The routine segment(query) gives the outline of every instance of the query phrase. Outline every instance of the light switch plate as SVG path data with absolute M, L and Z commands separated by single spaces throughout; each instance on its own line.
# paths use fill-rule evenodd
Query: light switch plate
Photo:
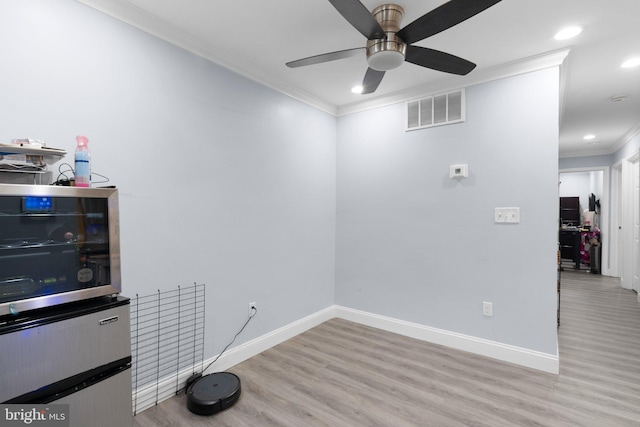
M 495 223 L 504 224 L 510 223 L 511 224 L 515 224 L 520 223 L 520 212 L 519 207 L 495 207 Z

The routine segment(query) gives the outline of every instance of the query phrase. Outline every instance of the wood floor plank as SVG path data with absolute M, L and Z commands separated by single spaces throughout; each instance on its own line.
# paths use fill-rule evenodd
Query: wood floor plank
M 562 272 L 561 324 L 559 329 L 560 375 L 553 375 L 432 344 L 339 319 L 333 319 L 244 362 L 229 370 L 242 378 L 242 394 L 238 403 L 229 409 L 210 417 L 194 415 L 187 410 L 185 395 L 181 394 L 134 416 L 134 426 L 227 426 L 231 427 L 310 426 L 394 426 L 430 426 L 447 427 L 470 426 L 504 426 L 595 427 L 640 426 L 640 307 L 635 293 L 621 288 L 617 279 L 577 272 Z

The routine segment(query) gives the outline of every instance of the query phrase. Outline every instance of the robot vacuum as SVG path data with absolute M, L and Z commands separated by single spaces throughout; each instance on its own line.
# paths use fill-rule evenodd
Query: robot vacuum
M 221 372 L 204 376 L 194 381 L 187 389 L 187 406 L 190 411 L 199 415 L 212 415 L 232 406 L 238 401 L 241 393 L 241 385 L 239 377 L 234 374 L 226 372 Z

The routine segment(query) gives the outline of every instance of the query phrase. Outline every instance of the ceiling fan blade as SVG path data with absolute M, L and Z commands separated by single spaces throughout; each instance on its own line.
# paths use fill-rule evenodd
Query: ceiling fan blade
M 286 63 L 287 67 L 294 68 L 304 66 L 317 64 L 351 57 L 356 56 L 364 52 L 367 49 L 363 47 L 364 48 L 357 48 L 338 51 L 317 55 L 293 61 Z
M 386 39 L 386 34 L 376 19 L 372 15 L 368 9 L 358 0 L 328 0 L 348 22 L 360 32 L 369 40 L 378 39 Z
M 367 94 L 375 92 L 386 72 L 372 69 L 373 68 L 368 68 L 363 81 L 362 85 L 363 89 L 362 94 Z
M 414 46 L 407 46 L 407 48 L 405 60 L 414 64 L 428 68 L 448 73 L 460 75 L 465 75 L 472 71 L 476 66 L 476 64 L 459 57 L 440 51 L 422 47 Z
M 397 36 L 408 44 L 411 44 L 436 34 L 460 23 L 470 18 L 496 4 L 502 0 L 451 0 L 429 12 L 406 26 L 397 33 Z

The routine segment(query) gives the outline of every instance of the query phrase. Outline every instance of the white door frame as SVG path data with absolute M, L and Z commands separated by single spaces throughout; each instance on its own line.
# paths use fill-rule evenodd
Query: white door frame
M 609 259 L 610 261 L 609 270 L 611 277 L 621 277 L 622 267 L 623 241 L 622 232 L 622 164 L 619 162 L 612 166 L 611 175 L 611 190 L 610 241 Z
M 608 276 L 612 276 L 611 267 L 611 260 L 610 256 L 611 250 L 611 237 L 612 233 L 610 229 L 610 223 L 609 219 L 610 207 L 609 201 L 610 197 L 610 166 L 595 166 L 593 167 L 572 168 L 564 169 L 559 169 L 559 173 L 588 172 L 602 171 L 603 179 L 603 192 L 600 199 L 600 227 L 601 231 L 602 251 L 601 274 Z
M 633 271 L 632 276 L 632 289 L 637 293 L 639 302 L 640 300 L 640 163 L 638 158 L 633 163 L 633 233 L 633 262 L 632 267 Z
M 620 268 L 621 286 L 626 289 L 632 289 L 633 268 L 640 260 L 634 258 L 634 240 L 633 235 L 634 219 L 633 215 L 634 211 L 633 203 L 634 199 L 633 193 L 634 189 L 634 173 L 633 166 L 640 158 L 640 152 L 638 151 L 621 161 L 621 198 L 620 203 L 621 215 L 621 220 L 620 245 L 621 249 Z

